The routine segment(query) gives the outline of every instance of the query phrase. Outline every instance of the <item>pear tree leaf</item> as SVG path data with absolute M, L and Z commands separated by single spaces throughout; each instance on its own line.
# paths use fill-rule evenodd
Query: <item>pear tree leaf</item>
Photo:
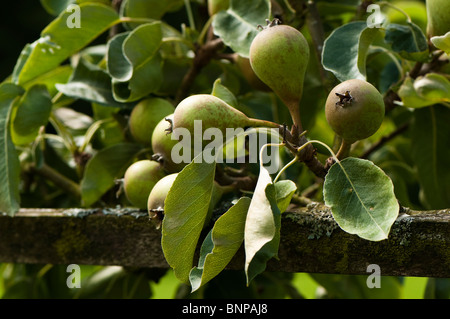
M 450 171 L 447 167 L 450 154 L 450 131 L 448 123 L 450 123 L 450 109 L 442 105 L 435 105 L 427 108 L 414 110 L 414 121 L 411 130 L 412 134 L 411 138 L 414 142 L 412 145 L 411 154 L 416 167 L 421 188 L 423 192 L 425 200 L 425 205 L 430 209 L 440 209 L 450 207 Z
M 88 162 L 85 168 L 84 175 L 81 181 L 81 193 L 83 205 L 86 207 L 90 206 L 100 199 L 110 188 L 114 186 L 116 179 L 122 178 L 125 171 L 132 162 L 136 155 L 141 149 L 140 145 L 129 143 L 118 143 L 102 149 L 95 154 Z
M 18 156 L 10 134 L 10 120 L 13 106 L 18 97 L 20 97 L 25 91 L 20 87 L 11 83 L 4 83 L 0 85 L 0 146 L 1 150 L 0 171 L 0 212 L 4 212 L 11 216 L 12 216 L 20 209 L 20 196 L 19 192 L 20 172 L 20 164 Z
M 393 23 L 388 25 L 386 29 L 385 40 L 387 43 L 391 44 L 392 50 L 399 53 L 403 58 L 414 61 L 426 62 L 428 59 L 428 55 L 429 51 L 426 37 L 418 26 L 411 22 L 407 22 L 406 25 L 397 24 Z
M 257 0 L 249 2 L 238 0 L 230 0 L 230 6 L 227 11 L 221 10 L 215 15 L 212 23 L 215 34 L 222 39 L 226 45 L 233 49 L 233 51 L 244 57 L 249 57 L 249 52 L 251 44 L 254 38 L 258 34 L 257 25 L 265 25 L 265 20 L 270 17 L 270 0 Z
M 130 61 L 124 56 L 122 48 L 125 40 L 131 32 L 125 32 L 116 35 L 108 41 L 107 54 L 107 70 L 111 77 L 116 80 L 125 82 L 130 80 L 132 76 L 133 72 L 133 67 Z
M 428 73 L 424 76 L 421 76 L 415 79 L 414 84 L 414 88 L 420 96 L 436 103 L 443 102 L 450 102 L 450 82 L 445 76 L 435 73 Z
M 58 91 L 56 88 L 56 84 L 63 84 L 67 82 L 70 78 L 73 72 L 72 66 L 68 65 L 63 65 L 52 70 L 37 77 L 23 85 L 23 89 L 27 90 L 34 86 L 34 85 L 41 84 L 45 85 L 50 96 L 54 96 Z
M 220 273 L 228 264 L 241 246 L 244 239 L 244 230 L 247 213 L 251 199 L 247 197 L 243 197 L 215 222 L 214 226 L 205 239 L 200 250 L 200 257 L 198 266 L 193 268 L 190 273 L 190 281 L 193 292 L 205 284 Z
M 196 161 L 195 157 L 194 160 L 189 164 L 179 173 L 172 186 L 166 198 L 164 205 L 164 218 L 162 224 L 162 235 L 161 244 L 165 258 L 169 265 L 173 268 L 175 276 L 181 281 L 189 285 L 189 274 L 193 266 L 194 253 L 207 217 L 213 191 L 213 185 L 216 165 L 215 161 L 209 163 L 206 161 Z
M 281 213 L 285 212 L 286 210 L 289 205 L 293 195 L 297 189 L 296 185 L 293 181 L 289 180 L 283 180 L 275 183 L 274 185 L 276 193 L 276 198 L 278 207 Z
M 45 126 L 47 123 L 51 112 L 52 106 L 51 98 L 44 84 L 38 84 L 31 87 L 24 95 L 18 104 L 13 119 L 12 131 L 11 133 L 14 144 L 21 145 L 32 142 L 36 137 L 41 126 Z
M 414 80 L 410 77 L 406 77 L 399 89 L 397 93 L 402 101 L 403 106 L 411 108 L 420 108 L 428 106 L 436 103 L 427 99 L 423 97 L 418 94 L 414 87 Z
M 227 103 L 228 104 L 236 108 L 238 107 L 238 102 L 236 96 L 226 87 L 221 83 L 221 79 L 219 78 L 214 82 L 213 87 L 211 94 L 221 99 Z
M 281 214 L 277 204 L 276 191 L 268 171 L 260 164 L 260 172 L 255 189 L 246 218 L 244 235 L 245 259 L 245 271 L 248 285 L 254 277 L 264 271 L 268 260 L 274 257 L 277 258 L 280 236 Z
M 436 73 L 429 73 L 424 76 L 420 76 L 414 80 L 409 77 L 406 78 L 399 89 L 398 94 L 401 99 L 404 106 L 412 108 L 420 108 L 443 102 L 450 102 L 450 81 L 445 77 Z
M 379 241 L 387 238 L 391 227 L 398 215 L 399 209 L 399 205 L 394 193 L 392 181 L 382 170 L 370 161 L 356 158 L 349 157 L 339 162 L 333 164 L 325 178 L 324 187 L 324 196 L 325 204 L 330 207 L 334 218 L 340 227 L 345 231 L 351 234 L 355 234 L 364 239 L 372 241 Z
M 67 10 L 71 4 L 78 4 L 78 5 L 85 2 L 95 2 L 102 3 L 106 5 L 107 5 L 111 4 L 109 0 L 40 0 L 41 4 L 48 13 L 55 16 L 59 15 L 62 11 Z
M 163 0 L 165 1 L 157 0 L 126 0 L 122 2 L 121 11 L 121 16 L 135 18 L 144 18 L 151 19 L 160 20 L 164 14 L 178 9 L 184 4 L 184 0 Z M 128 26 L 133 29 L 140 25 L 135 23 L 127 23 Z
M 431 37 L 430 41 L 432 42 L 435 47 L 439 49 L 444 51 L 447 55 L 450 55 L 450 31 L 444 35 Z
M 112 7 L 97 3 L 85 3 L 79 5 L 80 28 L 75 27 L 73 28 L 68 27 L 68 22 L 71 18 L 72 12 L 64 11 L 41 32 L 41 37 L 31 44 L 26 45 L 14 69 L 12 80 L 17 84 L 23 84 L 55 68 L 61 63 L 75 53 L 79 51 L 112 26 L 120 21 L 118 15 Z
M 162 82 L 162 65 L 163 61 L 158 51 L 162 42 L 162 34 L 161 23 L 158 21 L 147 24 L 141 25 L 125 36 L 121 35 L 113 39 L 112 43 L 110 43 L 108 54 L 108 67 L 113 77 L 112 84 L 114 98 L 120 102 L 128 102 L 135 101 L 159 89 Z M 120 54 L 120 45 L 122 51 Z M 117 63 L 117 67 L 113 67 Z
M 366 58 L 370 45 L 380 32 L 379 28 L 368 28 L 365 21 L 351 22 L 334 30 L 327 38 L 324 43 L 322 54 L 322 63 L 325 69 L 331 72 L 341 81 L 345 81 L 351 79 L 359 79 L 366 80 Z
M 108 106 L 124 107 L 124 104 L 116 101 L 113 96 L 111 90 L 111 78 L 104 70 L 88 62 L 84 59 L 80 59 L 71 77 L 68 82 L 64 84 L 58 83 L 56 84 L 56 88 L 63 94 L 72 98 L 84 100 Z

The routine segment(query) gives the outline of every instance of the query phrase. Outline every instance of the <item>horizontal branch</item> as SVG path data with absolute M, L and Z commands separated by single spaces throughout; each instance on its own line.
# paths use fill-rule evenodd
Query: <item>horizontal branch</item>
M 380 266 L 382 275 L 436 277 L 450 277 L 450 210 L 416 212 L 409 210 L 402 212 L 392 228 L 388 239 L 378 242 L 368 241 L 342 231 L 333 219 L 329 208 L 321 204 L 311 203 L 307 207 L 291 208 L 282 216 L 281 237 L 279 253 L 279 260 L 270 260 L 267 267 L 268 271 L 350 274 L 366 274 L 367 266 L 374 263 Z M 118 265 L 132 267 L 167 268 L 168 266 L 161 249 L 161 233 L 154 226 L 145 212 L 117 210 L 85 209 L 22 209 L 15 217 L 0 215 L 0 262 L 43 264 L 65 264 Z M 241 249 L 229 264 L 228 269 L 243 269 L 244 253 Z

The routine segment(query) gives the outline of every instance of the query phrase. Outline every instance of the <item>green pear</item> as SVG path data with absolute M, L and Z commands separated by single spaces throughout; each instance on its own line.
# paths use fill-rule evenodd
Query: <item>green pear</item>
M 132 205 L 143 210 L 147 207 L 147 200 L 150 193 L 153 188 L 158 181 L 165 176 L 164 170 L 160 164 L 154 161 L 146 160 L 140 160 L 130 165 L 127 169 L 124 175 L 124 180 L 123 184 L 125 195 Z
M 167 100 L 160 98 L 149 98 L 141 101 L 134 107 L 130 115 L 129 122 L 130 133 L 137 142 L 147 146 L 151 146 L 151 134 L 158 122 L 164 117 L 174 112 L 174 106 Z
M 147 197 L 147 208 L 151 216 L 153 216 L 152 212 L 161 211 L 164 209 L 164 202 L 166 198 L 169 191 L 179 173 L 174 173 L 166 176 L 162 178 L 156 183 L 151 191 Z
M 224 139 L 226 136 L 226 128 L 234 128 L 263 127 L 278 128 L 279 124 L 258 119 L 249 118 L 245 114 L 231 106 L 219 98 L 208 94 L 198 94 L 187 97 L 179 103 L 175 110 L 173 120 L 173 129 L 184 128 L 188 130 L 192 139 L 197 138 L 203 138 L 204 131 L 210 128 L 217 128 L 222 132 Z M 201 121 L 202 133 L 202 137 L 195 136 L 194 123 L 195 119 Z M 211 142 L 206 140 L 202 142 L 203 146 Z
M 427 33 L 429 37 L 437 36 L 441 36 L 445 34 L 450 31 L 450 0 L 426 0 L 427 20 Z
M 304 79 L 310 55 L 308 42 L 299 30 L 287 25 L 278 25 L 274 20 L 271 24 L 263 29 L 253 40 L 250 47 L 250 60 L 251 66 L 257 76 L 268 86 L 273 90 L 289 109 L 294 124 L 301 128 L 299 109 L 299 104 L 302 96 Z
M 337 135 L 350 144 L 358 140 L 364 139 L 374 134 L 380 126 L 384 118 L 385 110 L 385 106 L 383 98 L 379 91 L 371 84 L 363 80 L 356 79 L 352 79 L 343 82 L 334 87 L 329 94 L 326 103 L 325 110 L 326 120 Z
M 183 162 L 176 164 L 172 159 L 171 153 L 172 149 L 179 141 L 175 140 L 171 138 L 170 128 L 171 126 L 170 121 L 173 121 L 173 114 L 164 117 L 156 126 L 152 134 L 152 138 L 151 143 L 153 152 L 155 157 L 157 157 L 157 160 L 161 162 L 165 170 L 169 173 L 175 173 L 180 171 L 188 164 Z

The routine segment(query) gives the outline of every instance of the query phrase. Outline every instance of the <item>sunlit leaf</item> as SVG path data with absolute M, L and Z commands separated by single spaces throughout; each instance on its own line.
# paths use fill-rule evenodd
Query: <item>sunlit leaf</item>
M 10 134 L 10 118 L 13 105 L 17 98 L 25 92 L 21 87 L 8 83 L 0 84 L 0 152 L 1 156 L 0 165 L 0 212 L 4 212 L 11 216 L 12 216 L 19 210 L 20 206 L 19 186 L 20 178 L 20 165 L 18 156 Z
M 153 23 L 145 24 L 138 27 L 128 34 L 116 36 L 110 43 L 108 53 L 108 68 L 113 77 L 112 86 L 114 98 L 118 101 L 123 102 L 135 101 L 149 94 L 158 90 L 162 82 L 162 67 L 163 61 L 158 51 L 162 42 L 161 22 L 155 22 Z
M 267 261 L 274 257 L 277 257 L 280 237 L 280 220 L 281 216 L 276 199 L 276 191 L 268 171 L 262 166 L 260 166 L 260 172 L 255 190 L 249 208 L 245 225 L 244 243 L 245 247 L 245 270 L 248 284 L 252 281 L 255 276 L 263 272 L 266 267 Z
M 448 55 L 450 55 L 450 31 L 445 34 L 446 35 L 440 36 L 435 36 L 430 39 L 430 40 L 434 45 L 437 48 L 444 51 Z
M 108 29 L 113 25 L 119 22 L 119 15 L 109 6 L 96 3 L 86 3 L 79 6 L 80 28 L 70 28 L 67 23 L 73 13 L 64 11 L 42 31 L 40 38 L 31 44 L 25 47 L 14 70 L 13 81 L 18 84 L 23 84 L 53 69 L 69 57 L 84 47 Z
M 325 41 L 322 53 L 322 63 L 325 69 L 332 72 L 340 81 L 345 81 L 351 79 L 366 79 L 366 58 L 369 47 L 379 32 L 379 28 L 368 28 L 366 21 L 357 21 L 349 23 L 334 30 Z
M 111 79 L 105 71 L 96 66 L 89 63 L 83 59 L 80 59 L 69 81 L 65 84 L 56 84 L 56 88 L 65 95 L 77 99 L 82 99 L 91 102 L 97 103 L 108 106 L 118 106 L 123 107 L 125 104 L 117 102 L 112 95 Z
M 258 0 L 249 2 L 238 0 L 231 0 L 229 9 L 225 11 L 219 11 L 214 18 L 213 23 L 213 29 L 216 35 L 220 37 L 226 45 L 232 48 L 235 52 L 244 57 L 248 57 L 251 43 L 253 39 L 258 33 L 257 26 L 260 25 L 265 25 L 265 19 L 268 19 L 270 14 L 270 1 L 266 0 Z
M 189 284 L 189 274 L 193 266 L 193 259 L 195 250 L 209 210 L 213 189 L 213 184 L 215 173 L 215 162 L 211 163 L 204 161 L 196 164 L 195 160 L 189 164 L 179 173 L 173 184 L 165 201 L 164 212 L 164 218 L 162 224 L 162 236 L 161 243 L 164 255 L 169 265 L 173 268 L 175 276 L 181 281 Z
M 190 280 L 193 292 L 216 276 L 226 267 L 240 247 L 244 239 L 244 229 L 247 212 L 250 204 L 251 198 L 243 197 L 216 221 L 213 228 L 203 242 L 200 252 L 200 258 L 198 266 L 193 268 L 190 274 Z
M 411 138 L 413 142 L 411 150 L 414 162 L 416 166 L 420 183 L 425 199 L 425 204 L 431 209 L 440 209 L 450 207 L 450 171 L 447 167 L 450 156 L 450 131 L 448 123 L 450 123 L 450 109 L 441 105 L 437 105 L 422 109 L 414 110 L 414 123 L 411 129 L 412 134 Z
M 51 98 L 47 90 L 46 86 L 41 83 L 30 88 L 25 94 L 18 104 L 13 120 L 12 131 L 12 135 L 13 141 L 16 145 L 21 144 L 31 143 L 37 135 L 41 126 L 45 126 L 48 121 L 52 107 L 52 103 Z
M 391 227 L 398 215 L 399 211 L 399 205 L 394 193 L 392 182 L 384 172 L 370 161 L 349 157 L 333 165 L 326 176 L 324 184 L 324 196 L 325 204 L 330 206 L 334 218 L 340 227 L 345 231 L 351 234 L 356 234 L 362 238 L 373 241 L 379 241 L 387 238 Z
M 276 198 L 278 207 L 281 213 L 285 212 L 290 203 L 291 200 L 293 195 L 297 189 L 296 185 L 293 181 L 289 180 L 281 180 L 283 181 L 279 181 L 274 184 L 276 193 Z
M 122 2 L 121 11 L 121 15 L 126 17 L 137 18 L 143 18 L 159 20 L 165 14 L 169 12 L 174 11 L 178 9 L 184 4 L 184 0 L 163 0 L 165 1 L 157 0 L 126 0 Z M 140 25 L 135 23 L 127 23 L 132 29 Z

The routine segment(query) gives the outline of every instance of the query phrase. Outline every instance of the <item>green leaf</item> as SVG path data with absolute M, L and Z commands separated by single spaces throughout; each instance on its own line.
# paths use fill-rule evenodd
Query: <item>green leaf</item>
M 67 8 L 70 4 L 74 4 L 77 0 L 40 0 L 41 4 L 48 13 L 56 16 L 57 15 L 61 13 L 63 11 L 67 9 Z
M 276 193 L 276 198 L 278 207 L 281 213 L 285 212 L 290 203 L 291 200 L 293 195 L 297 189 L 296 185 L 293 181 L 289 180 L 281 180 L 283 181 L 279 181 L 274 184 Z
M 216 276 L 226 267 L 240 247 L 244 239 L 244 230 L 247 213 L 251 200 L 249 197 L 243 197 L 216 221 L 213 228 L 203 242 L 200 252 L 200 257 L 198 267 L 194 267 L 190 273 L 190 281 L 192 288 L 192 292 L 199 288 Z
M 247 285 L 252 281 L 255 276 L 261 273 L 265 270 L 267 261 L 273 257 L 277 257 L 280 238 L 281 213 L 277 205 L 276 195 L 276 191 L 268 171 L 261 165 L 258 180 L 250 205 L 247 215 L 245 226 L 244 240 L 246 260 L 245 261 L 245 271 L 247 279 Z
M 52 101 L 45 85 L 41 84 L 37 84 L 28 90 L 19 102 L 13 118 L 12 132 L 11 133 L 14 144 L 18 145 L 25 144 L 32 142 L 37 135 L 41 126 L 45 126 L 48 121 L 52 107 Z
M 58 15 L 63 11 L 67 9 L 71 4 L 80 4 L 86 2 L 97 2 L 105 4 L 109 4 L 111 2 L 108 0 L 40 0 L 41 4 L 48 13 L 52 15 Z
M 181 281 L 189 285 L 189 274 L 193 266 L 193 259 L 195 250 L 209 210 L 213 189 L 213 185 L 216 163 L 208 163 L 204 161 L 197 163 L 195 159 L 189 164 L 179 173 L 173 184 L 171 189 L 168 194 L 164 206 L 164 218 L 162 224 L 162 235 L 161 244 L 167 262 L 173 268 L 175 276 Z
M 450 82 L 446 77 L 436 73 L 429 73 L 424 76 L 420 76 L 413 81 L 410 77 L 407 77 L 401 86 L 398 92 L 399 97 L 401 98 L 404 106 L 414 108 L 419 108 L 443 102 L 450 102 Z
M 58 92 L 55 85 L 58 83 L 66 83 L 69 79 L 72 74 L 73 70 L 70 65 L 63 65 L 52 70 L 37 77 L 23 85 L 23 88 L 27 90 L 33 86 L 39 84 L 45 85 L 50 96 L 54 96 Z
M 450 102 L 450 82 L 445 76 L 435 73 L 429 73 L 424 76 L 417 77 L 414 83 L 414 88 L 420 96 L 436 103 L 443 102 Z
M 114 77 L 112 81 L 113 91 L 114 98 L 118 101 L 123 102 L 135 101 L 145 96 L 158 90 L 162 82 L 162 59 L 158 51 L 162 42 L 161 22 L 154 22 L 147 24 L 141 25 L 128 34 L 126 37 L 122 36 L 116 37 L 109 47 L 108 56 L 108 67 Z M 122 53 L 117 51 L 121 41 Z M 117 59 L 117 67 L 111 67 L 116 64 Z
M 110 188 L 114 186 L 116 178 L 122 178 L 125 171 L 132 162 L 137 153 L 142 149 L 139 145 L 128 143 L 119 143 L 100 150 L 88 162 L 86 166 L 83 178 L 81 182 L 81 187 L 82 201 L 84 206 L 90 206 L 100 199 Z
M 265 25 L 265 19 L 270 19 L 270 1 L 266 0 L 257 0 L 249 2 L 238 0 L 231 0 L 229 9 L 225 11 L 219 11 L 214 18 L 212 22 L 214 33 L 222 39 L 225 44 L 233 49 L 233 51 L 244 57 L 249 57 L 249 51 L 251 43 L 256 35 L 258 34 L 257 25 Z
M 440 209 L 450 207 L 450 171 L 448 168 L 448 160 L 450 157 L 450 132 L 449 128 L 450 118 L 450 110 L 441 104 L 422 109 L 418 109 L 414 111 L 414 121 L 411 129 L 412 135 L 412 157 L 416 166 L 420 183 L 426 202 L 426 206 L 430 209 Z
M 64 84 L 56 84 L 56 87 L 59 91 L 67 96 L 77 99 L 81 99 L 108 106 L 117 106 L 122 107 L 125 105 L 116 101 L 112 96 L 111 79 L 105 71 L 96 66 L 89 63 L 85 59 L 80 59 L 68 83 Z
M 222 84 L 221 83 L 221 79 L 219 78 L 214 82 L 213 87 L 211 94 L 221 99 L 227 103 L 228 104 L 236 108 L 238 107 L 238 103 L 237 99 L 233 93 L 226 87 Z
M 13 105 L 17 98 L 24 93 L 24 90 L 20 87 L 10 83 L 5 83 L 0 85 L 0 147 L 1 151 L 0 170 L 0 212 L 4 212 L 11 216 L 12 216 L 19 210 L 20 206 L 19 184 L 20 180 L 20 162 L 10 135 L 9 123 Z
M 413 78 L 407 77 L 402 84 L 399 89 L 398 94 L 401 99 L 404 106 L 412 108 L 420 108 L 428 106 L 434 104 L 434 102 L 427 99 L 419 95 L 416 91 L 414 87 L 414 83 Z
M 121 15 L 125 17 L 140 18 L 145 18 L 159 20 L 162 16 L 168 12 L 174 11 L 180 8 L 184 4 L 184 0 L 163 0 L 165 1 L 157 0 L 125 0 L 122 5 L 121 10 Z M 134 23 L 127 23 L 133 28 L 139 25 Z
M 440 36 L 435 36 L 430 39 L 434 46 L 439 49 L 445 51 L 446 55 L 450 55 L 450 31 L 445 34 L 446 35 Z
M 324 187 L 324 196 L 325 204 L 330 206 L 334 219 L 343 230 L 351 234 L 356 234 L 361 238 L 373 241 L 379 241 L 387 238 L 391 227 L 398 215 L 399 209 L 399 205 L 394 193 L 392 182 L 384 172 L 370 161 L 356 158 L 346 158 L 340 162 L 333 164 L 325 178 Z
M 325 41 L 322 54 L 322 63 L 325 69 L 331 72 L 341 81 L 345 81 L 351 79 L 359 79 L 366 80 L 366 58 L 370 45 L 379 33 L 379 28 L 368 28 L 366 22 L 360 21 L 351 22 L 334 30 Z
M 128 81 L 131 79 L 133 72 L 133 68 L 130 62 L 124 55 L 122 49 L 123 43 L 128 36 L 130 32 L 125 32 L 117 35 L 110 39 L 108 43 L 107 52 L 107 70 L 111 77 L 116 80 L 121 81 Z
M 14 71 L 13 81 L 18 84 L 23 84 L 55 68 L 65 60 L 88 44 L 119 21 L 119 16 L 111 7 L 96 3 L 86 3 L 80 5 L 80 28 L 69 28 L 66 21 L 71 21 L 73 12 L 64 12 L 48 25 L 42 32 L 40 38 L 31 44 L 25 47 L 17 64 Z
M 391 44 L 392 49 L 400 54 L 403 58 L 414 61 L 426 62 L 428 59 L 428 55 L 429 51 L 426 37 L 418 26 L 411 22 L 407 22 L 407 25 L 393 24 L 389 24 L 386 29 L 385 40 L 387 43 Z

